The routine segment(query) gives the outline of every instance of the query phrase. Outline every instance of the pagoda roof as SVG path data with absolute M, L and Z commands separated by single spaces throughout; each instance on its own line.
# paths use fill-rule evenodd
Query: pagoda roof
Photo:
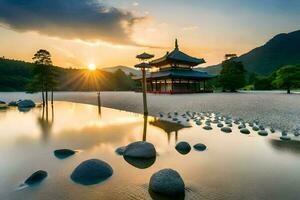
M 177 39 L 176 38 L 175 44 L 175 48 L 172 52 L 168 53 L 164 56 L 155 60 L 154 60 L 149 63 L 153 66 L 160 66 L 169 63 L 184 63 L 191 66 L 195 66 L 206 62 L 204 61 L 206 60 L 202 59 L 196 58 L 188 55 L 180 51 L 178 45 Z
M 149 74 L 146 75 L 146 78 L 164 78 L 168 77 L 173 78 L 180 78 L 195 79 L 199 79 L 203 80 L 204 79 L 209 79 L 217 77 L 217 75 L 211 74 L 210 74 L 207 72 L 199 70 L 187 69 L 179 69 L 174 68 L 172 69 L 166 70 L 162 70 L 157 72 L 153 72 Z M 141 79 L 141 76 L 137 76 L 139 77 L 135 77 L 134 79 Z

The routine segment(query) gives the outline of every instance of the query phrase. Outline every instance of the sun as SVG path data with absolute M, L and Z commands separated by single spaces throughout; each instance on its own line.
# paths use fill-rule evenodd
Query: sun
M 89 65 L 88 63 L 88 68 L 91 72 L 92 71 L 96 70 L 96 65 L 94 63 L 90 63 Z

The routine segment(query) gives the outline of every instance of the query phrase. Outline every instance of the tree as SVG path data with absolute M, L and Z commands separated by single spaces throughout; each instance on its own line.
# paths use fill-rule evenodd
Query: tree
M 276 71 L 276 77 L 274 81 L 272 83 L 279 88 L 283 88 L 286 89 L 288 94 L 292 93 L 290 92 L 291 88 L 300 87 L 300 65 L 287 65 L 289 66 L 285 66 Z
M 33 69 L 34 76 L 33 80 L 31 84 L 31 88 L 35 88 L 33 90 L 41 91 L 42 93 L 43 105 L 49 106 L 48 105 L 48 91 L 51 91 L 51 102 L 53 105 L 53 91 L 55 88 L 57 84 L 56 78 L 57 74 L 55 73 L 54 68 L 52 65 L 51 54 L 46 50 L 41 49 L 35 53 L 33 58 L 32 58 L 36 66 L 34 70 Z
M 223 61 L 222 66 L 223 67 L 220 73 L 220 75 L 219 80 L 223 88 L 223 91 L 230 90 L 228 91 L 234 92 L 245 85 L 245 74 L 246 72 L 242 63 L 243 62 L 238 62 L 231 59 L 229 60 L 227 60 Z

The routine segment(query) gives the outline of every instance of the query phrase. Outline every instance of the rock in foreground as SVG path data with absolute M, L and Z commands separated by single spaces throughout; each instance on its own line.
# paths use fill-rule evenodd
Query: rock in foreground
M 108 178 L 113 175 L 113 170 L 111 166 L 107 163 L 101 160 L 95 159 L 91 159 L 81 163 L 80 165 L 75 168 L 71 175 L 71 178 L 74 182 L 85 185 L 89 185 L 96 184 L 107 179 Z
M 59 150 L 55 150 L 54 153 L 55 156 L 60 159 L 64 159 L 75 154 L 76 152 L 76 151 L 69 149 L 57 149 Z
M 154 145 L 150 143 L 142 141 L 137 141 L 139 142 L 134 142 L 128 145 L 125 150 L 124 152 L 124 156 L 128 157 L 146 159 L 156 157 L 156 151 Z
M 227 133 L 231 133 L 232 131 L 233 130 L 229 127 L 223 127 L 222 126 L 221 131 Z
M 191 145 L 190 147 L 189 143 L 183 141 L 183 142 L 176 143 L 178 144 L 175 146 L 175 148 L 178 152 L 182 154 L 186 154 L 190 152 L 191 148 Z
M 172 169 L 163 169 L 153 174 L 151 177 L 149 185 L 149 190 L 155 193 L 157 193 L 164 196 L 175 197 L 184 195 L 185 191 L 185 186 L 184 182 L 178 172 Z
M 30 186 L 36 184 L 37 184 L 43 181 L 47 176 L 48 175 L 46 171 L 40 170 L 38 171 L 37 171 L 30 176 L 30 177 L 26 179 L 24 183 Z
M 247 128 L 243 128 L 239 130 L 241 131 L 240 132 L 243 134 L 250 134 L 250 132 Z

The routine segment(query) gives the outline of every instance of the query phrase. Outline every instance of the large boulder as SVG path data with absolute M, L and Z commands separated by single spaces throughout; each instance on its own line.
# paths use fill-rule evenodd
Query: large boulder
M 31 108 L 35 107 L 35 103 L 31 100 L 20 100 L 22 101 L 18 102 L 18 107 L 23 108 Z
M 137 141 L 139 142 L 134 142 L 128 145 L 125 150 L 123 156 L 126 157 L 137 158 L 146 159 L 156 157 L 156 150 L 153 144 L 143 141 Z
M 26 179 L 24 183 L 30 186 L 36 184 L 37 184 L 43 181 L 47 176 L 48 175 L 46 171 L 40 170 L 38 171 L 37 171 L 31 175 L 31 176 Z
M 74 170 L 71 175 L 71 179 L 75 182 L 84 185 L 89 185 L 96 184 L 107 179 L 108 178 L 113 175 L 113 170 L 111 166 L 107 163 L 101 160 L 95 159 L 91 159 L 83 162 L 78 166 Z
M 183 180 L 178 172 L 172 169 L 163 169 L 151 175 L 149 186 L 149 190 L 153 192 L 164 196 L 171 197 L 176 197 L 184 195 L 185 191 L 185 185 Z
M 69 149 L 57 149 L 59 150 L 55 150 L 54 153 L 55 156 L 60 159 L 64 159 L 73 155 L 77 152 L 76 151 Z
M 178 143 L 177 144 L 175 147 L 175 148 L 178 152 L 182 154 L 186 154 L 190 152 L 191 150 L 191 145 L 190 147 L 189 143 L 183 141 Z

